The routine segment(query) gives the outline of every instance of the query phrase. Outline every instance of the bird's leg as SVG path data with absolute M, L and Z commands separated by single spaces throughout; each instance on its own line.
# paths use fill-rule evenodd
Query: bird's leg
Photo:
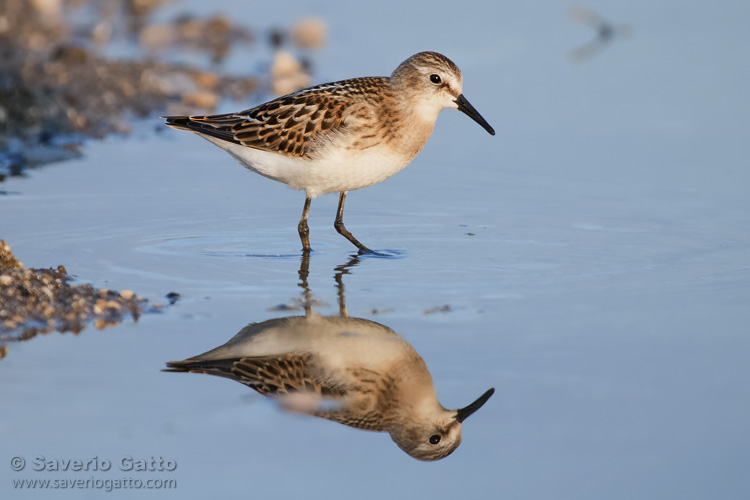
M 303 247 L 303 252 L 309 253 L 311 249 L 310 245 L 309 236 L 309 228 L 307 222 L 311 201 L 311 197 L 306 197 L 305 203 L 300 221 L 298 225 L 298 230 L 299 234 Z
M 375 253 L 358 241 L 345 227 L 343 221 L 343 217 L 344 205 L 347 192 L 345 191 L 341 191 L 340 196 L 337 213 L 334 226 L 338 233 L 346 238 L 359 249 L 360 253 Z
M 350 269 L 359 263 L 360 259 L 356 254 L 345 264 L 336 267 L 335 270 L 334 280 L 338 289 L 339 315 L 344 318 L 348 317 L 348 311 L 346 305 L 345 293 L 344 288 L 343 275 L 350 273 Z
M 299 286 L 303 289 L 303 306 L 306 315 L 310 314 L 312 309 L 313 299 L 312 300 L 313 295 L 310 289 L 308 281 L 309 271 L 310 251 L 303 251 L 300 266 L 298 273 L 300 280 Z

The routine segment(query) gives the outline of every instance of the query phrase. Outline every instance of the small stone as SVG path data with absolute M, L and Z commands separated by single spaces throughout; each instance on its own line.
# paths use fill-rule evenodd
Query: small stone
M 269 43 L 273 49 L 278 49 L 284 44 L 284 40 L 286 36 L 284 32 L 278 27 L 275 27 L 270 30 L 269 35 Z
M 0 268 L 23 269 L 23 264 L 15 258 L 10 249 L 9 245 L 4 241 L 0 239 Z
M 324 20 L 317 18 L 308 18 L 299 21 L 292 28 L 292 37 L 293 41 L 299 48 L 308 49 L 317 49 L 323 46 L 325 42 L 326 32 L 326 25 Z
M 302 65 L 296 58 L 288 52 L 279 49 L 275 55 L 271 70 L 273 92 L 278 95 L 283 95 L 294 92 L 309 85 L 310 83 L 310 76 L 304 73 Z
M 111 37 L 112 33 L 112 27 L 111 23 L 103 21 L 96 25 L 92 31 L 92 38 L 96 44 L 104 44 L 108 43 Z
M 447 304 L 446 304 L 442 306 L 437 306 L 430 309 L 424 311 L 425 316 L 426 315 L 430 314 L 439 313 L 451 312 L 452 310 L 451 306 Z
M 55 17 L 59 16 L 62 10 L 62 0 L 31 0 L 31 5 L 39 12 L 43 15 L 48 16 Z
M 204 91 L 195 91 L 193 92 L 187 92 L 182 95 L 182 100 L 187 104 L 196 106 L 202 108 L 212 110 L 218 105 L 218 95 L 212 92 Z
M 121 297 L 127 300 L 129 300 L 133 298 L 135 294 L 134 293 L 132 290 L 127 289 L 121 291 L 120 294 Z
M 297 307 L 291 306 L 283 303 L 266 309 L 268 311 L 292 311 L 297 309 Z
M 62 45 L 55 50 L 52 55 L 53 60 L 68 65 L 81 65 L 90 61 L 90 55 L 84 48 L 76 46 L 66 45 Z M 68 83 L 67 81 L 59 83 Z
M 150 49 L 159 49 L 167 47 L 174 43 L 178 36 L 178 32 L 173 26 L 165 25 L 151 25 L 145 27 L 141 32 L 139 38 L 139 43 L 143 46 Z
M 217 74 L 213 73 L 203 72 L 197 72 L 192 75 L 193 79 L 197 86 L 203 89 L 212 89 L 216 88 L 219 82 L 219 78 Z

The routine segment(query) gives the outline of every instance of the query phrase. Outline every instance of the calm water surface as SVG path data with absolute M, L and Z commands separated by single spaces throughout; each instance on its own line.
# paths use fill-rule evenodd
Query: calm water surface
M 463 69 L 465 95 L 498 132 L 493 138 L 462 114 L 444 111 L 427 148 L 405 171 L 376 186 L 348 195 L 346 225 L 366 246 L 392 252 L 393 258 L 364 258 L 341 275 L 354 250 L 333 228 L 336 196 L 315 199 L 310 218 L 312 254 L 307 281 L 318 312 L 329 316 L 339 313 L 337 277 L 345 285 L 348 314 L 395 330 L 426 360 L 440 401 L 449 409 L 465 405 L 492 385 L 497 393 L 464 424 L 462 445 L 445 460 L 423 464 L 399 450 L 387 436 L 279 410 L 278 405 L 239 384 L 216 377 L 163 373 L 165 363 L 217 347 L 250 323 L 296 314 L 302 296 L 297 225 L 304 195 L 245 171 L 214 146 L 188 134 L 152 132 L 160 121 L 144 124 L 134 137 L 87 144 L 85 158 L 34 172 L 4 183 L 10 194 L 0 197 L 0 233 L 27 267 L 64 266 L 82 281 L 113 289 L 131 289 L 155 302 L 171 291 L 182 295 L 174 306 L 100 332 L 90 327 L 77 336 L 54 333 L 13 345 L 0 364 L 0 489 L 4 498 L 102 498 L 101 489 L 13 490 L 12 479 L 176 480 L 177 489 L 137 492 L 155 498 L 229 496 L 341 498 L 464 497 L 607 499 L 742 499 L 750 489 L 744 464 L 750 463 L 750 362 L 750 211 L 747 130 L 749 63 L 736 54 L 748 43 L 746 2 L 728 2 L 708 15 L 699 2 L 598 2 L 590 7 L 633 28 L 632 37 L 616 41 L 588 64 L 571 65 L 565 53 L 593 36 L 593 31 L 566 18 L 564 1 L 537 6 L 468 2 L 458 16 L 455 5 L 401 5 L 362 11 L 362 7 L 299 3 L 298 11 L 254 14 L 243 2 L 217 3 L 213 10 L 238 9 L 260 27 L 316 13 L 330 22 L 329 48 L 316 55 L 318 81 L 389 72 L 405 57 L 424 49 L 443 51 Z M 110 460 L 110 471 L 35 471 L 37 460 Z M 151 463 L 152 456 L 175 471 L 121 470 Z M 24 471 L 11 470 L 14 456 L 26 459 Z M 233 68 L 258 63 L 233 56 Z M 133 499 L 133 490 L 116 490 L 109 494 Z

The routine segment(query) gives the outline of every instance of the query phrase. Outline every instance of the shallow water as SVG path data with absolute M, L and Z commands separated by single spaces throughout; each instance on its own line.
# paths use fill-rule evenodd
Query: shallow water
M 8 181 L 0 198 L 0 233 L 27 268 L 65 265 L 69 272 L 102 288 L 131 289 L 155 302 L 174 290 L 182 296 L 173 307 L 103 331 L 88 328 L 78 336 L 55 333 L 12 345 L 0 365 L 1 490 L 13 497 L 101 498 L 101 489 L 15 492 L 11 479 L 176 479 L 177 489 L 149 492 L 153 497 L 249 495 L 376 498 L 401 496 L 539 498 L 741 499 L 750 488 L 744 465 L 750 461 L 749 433 L 750 213 L 746 90 L 750 65 L 735 54 L 748 43 L 745 2 L 729 2 L 708 17 L 699 3 L 594 2 L 591 8 L 634 27 L 632 38 L 616 41 L 588 64 L 569 64 L 564 52 L 589 39 L 592 30 L 566 20 L 564 2 L 544 6 L 465 3 L 461 22 L 455 22 L 454 6 L 404 7 L 394 20 L 388 4 L 365 15 L 354 6 L 300 5 L 299 13 L 323 15 L 331 25 L 329 45 L 316 59 L 319 81 L 389 72 L 405 57 L 423 48 L 444 52 L 463 68 L 465 95 L 498 132 L 493 138 L 460 113 L 443 112 L 429 145 L 412 164 L 389 181 L 348 195 L 345 222 L 364 245 L 393 253 L 393 258 L 363 258 L 342 276 L 349 315 L 384 324 L 399 334 L 426 360 L 442 405 L 456 409 L 494 385 L 497 393 L 464 424 L 463 443 L 452 456 L 434 463 L 420 463 L 400 451 L 385 434 L 364 432 L 327 421 L 280 411 L 274 403 L 237 383 L 203 375 L 162 373 L 166 361 L 188 357 L 221 344 L 249 323 L 302 312 L 278 310 L 280 303 L 295 308 L 303 298 L 297 226 L 304 195 L 245 171 L 215 147 L 188 134 L 152 132 L 154 124 L 145 124 L 135 137 L 87 144 L 85 157 Z M 338 313 L 337 268 L 349 264 L 355 249 L 333 230 L 336 196 L 315 199 L 309 219 L 313 252 L 308 281 L 320 315 Z M 39 455 L 49 459 L 109 459 L 117 472 L 35 472 L 32 464 Z M 122 458 L 174 460 L 174 472 L 120 471 Z M 17 455 L 26 459 L 25 472 L 14 472 L 7 464 Z M 288 19 L 263 13 L 257 24 Z

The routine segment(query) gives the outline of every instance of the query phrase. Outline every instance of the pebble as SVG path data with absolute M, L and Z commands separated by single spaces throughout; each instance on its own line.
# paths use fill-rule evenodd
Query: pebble
M 452 312 L 452 307 L 448 304 L 446 304 L 442 306 L 437 306 L 426 310 L 422 313 L 426 315 L 437 313 L 443 313 Z
M 143 28 L 140 33 L 139 38 L 139 42 L 142 46 L 152 50 L 165 48 L 175 43 L 179 32 L 171 25 L 151 25 Z
M 293 55 L 283 49 L 276 52 L 271 68 L 272 86 L 272 91 L 278 95 L 283 95 L 291 93 L 310 85 L 311 79 L 309 75 L 304 72 L 302 64 Z
M 196 91 L 194 92 L 187 92 L 182 95 L 182 99 L 184 103 L 211 111 L 215 109 L 218 104 L 219 96 L 213 92 L 205 91 Z
M 32 6 L 40 13 L 45 16 L 59 16 L 61 12 L 62 8 L 62 0 L 31 0 Z
M 326 24 L 324 20 L 319 18 L 309 18 L 298 21 L 291 29 L 292 39 L 295 45 L 300 48 L 307 49 L 319 49 L 325 44 L 326 34 Z

